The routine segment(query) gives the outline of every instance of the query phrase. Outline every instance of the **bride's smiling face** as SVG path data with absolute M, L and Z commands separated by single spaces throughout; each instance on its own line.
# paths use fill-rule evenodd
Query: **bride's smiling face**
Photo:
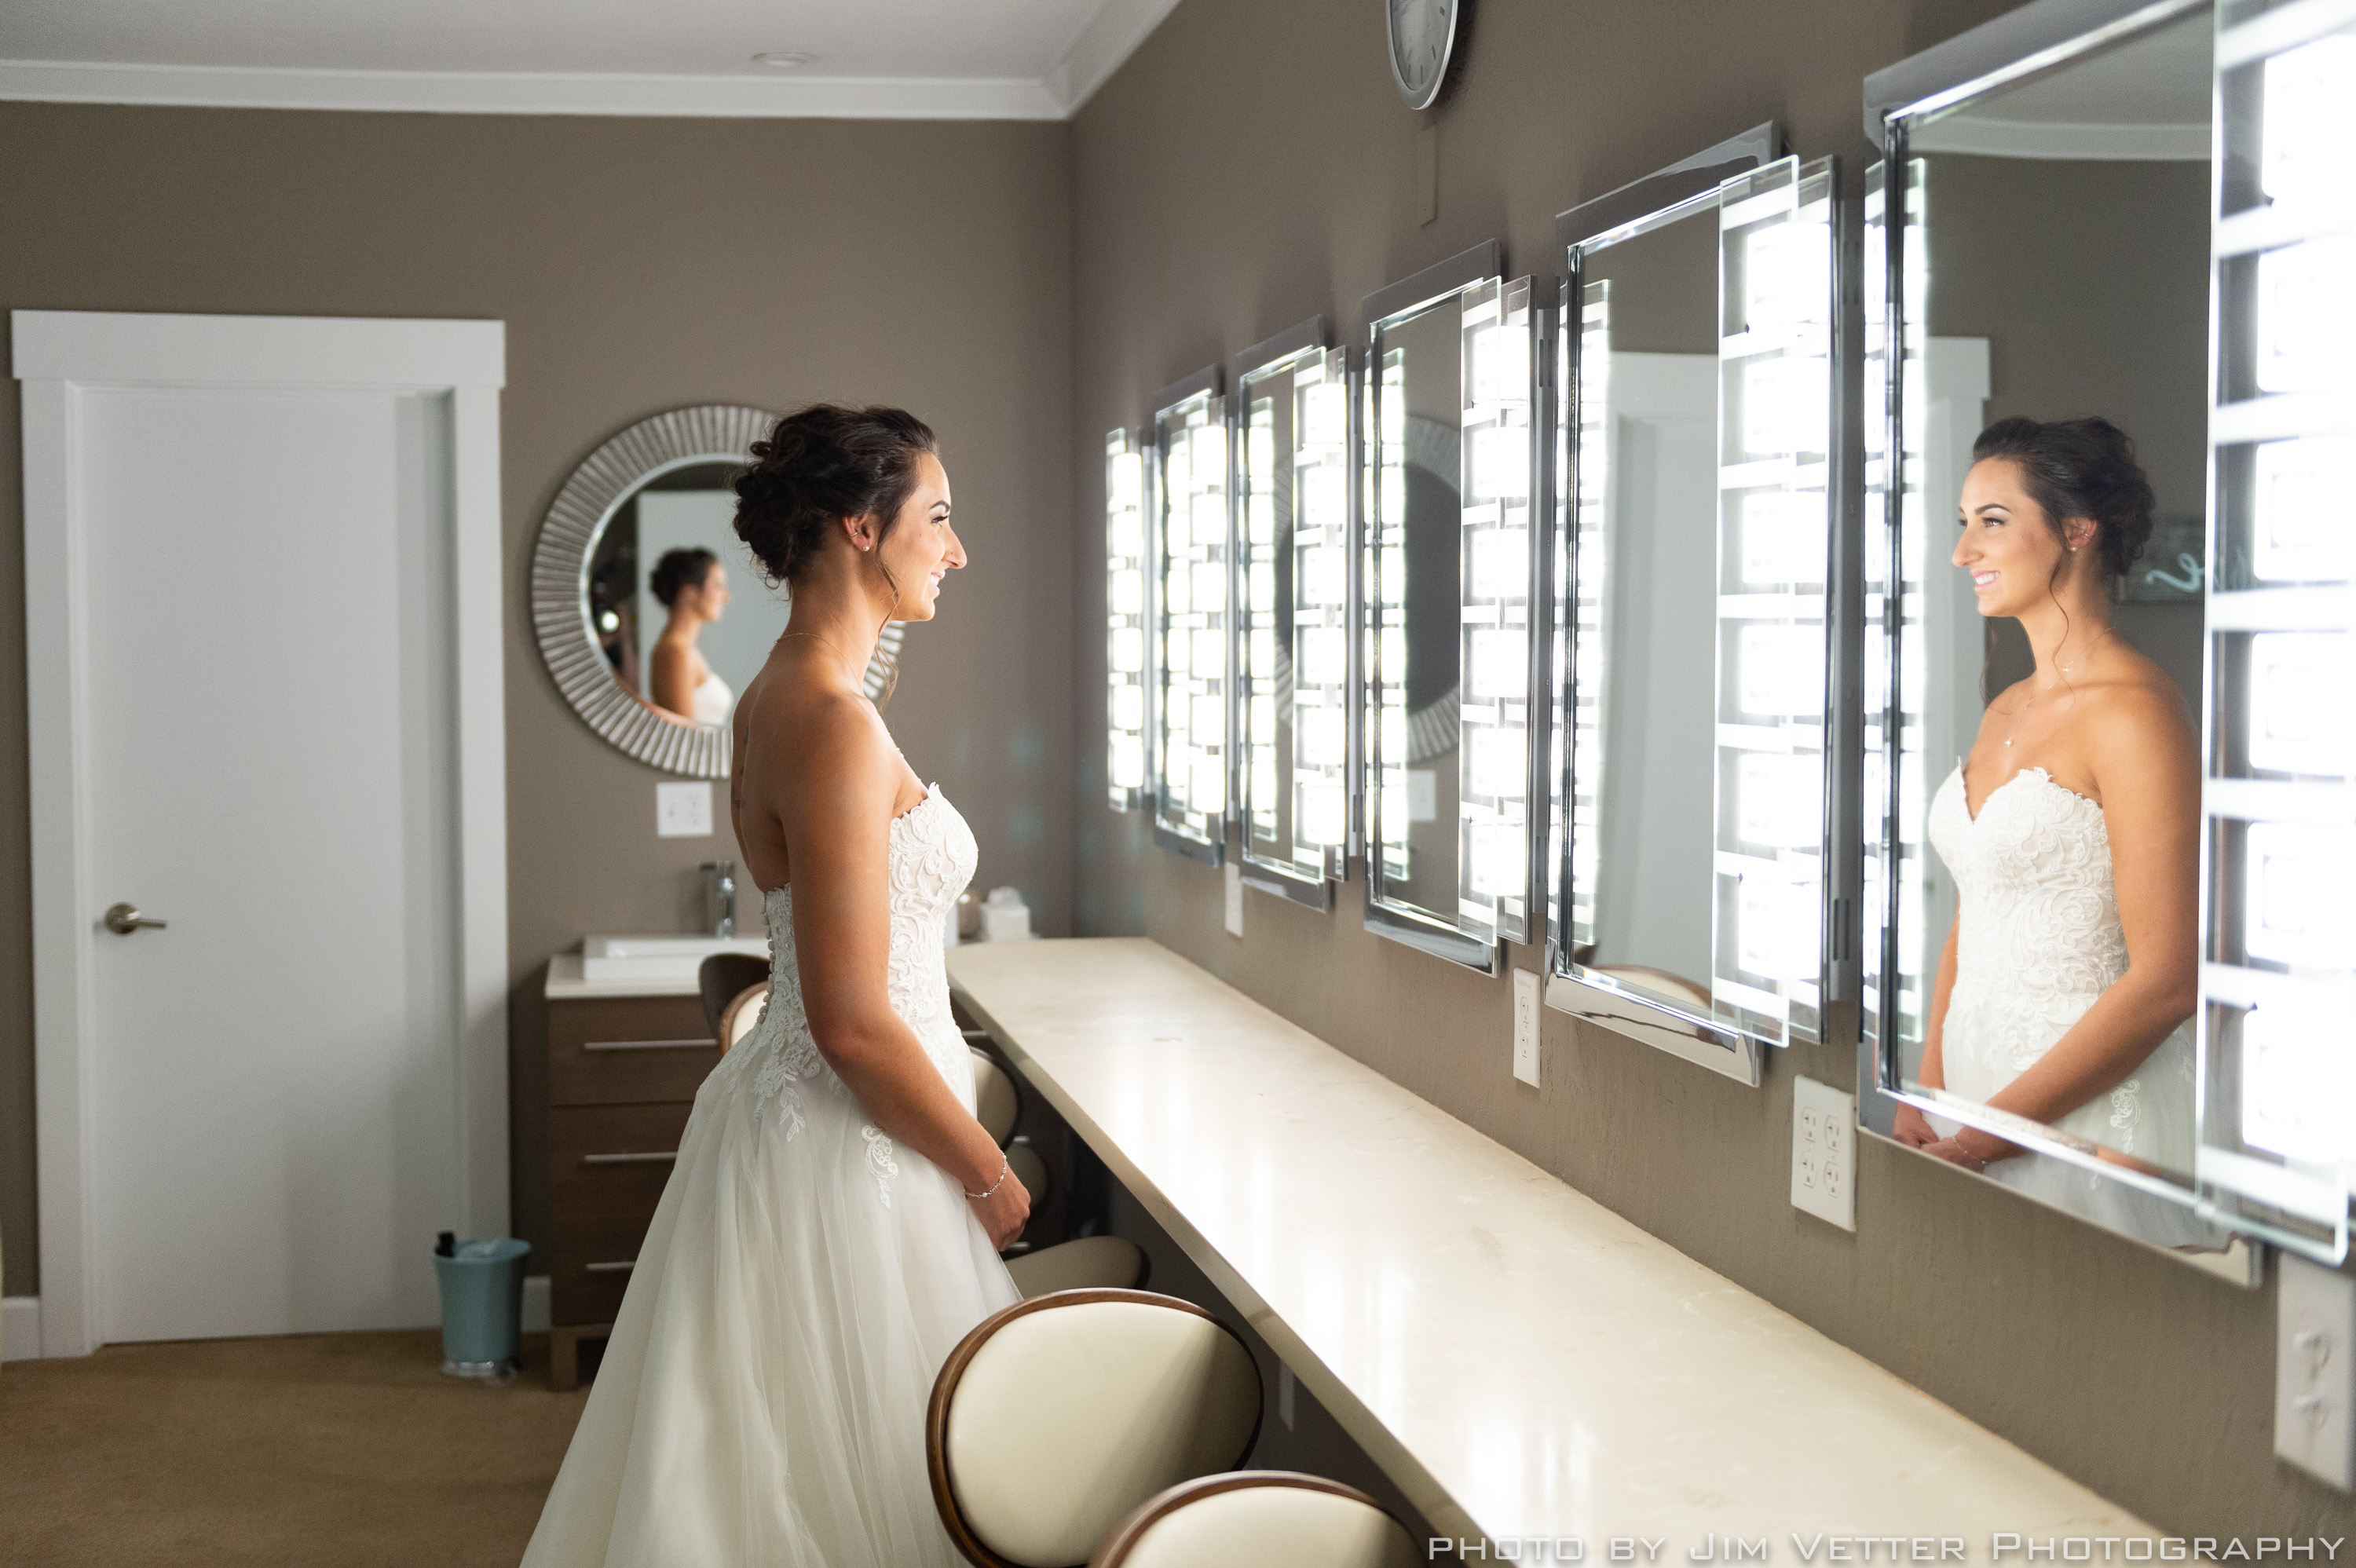
M 2070 551 L 2041 507 L 2026 491 L 2019 465 L 2008 458 L 1988 458 L 1974 464 L 1966 477 L 1960 496 L 1961 536 L 1951 558 L 1954 564 L 1970 573 L 1979 613 L 1985 617 L 2015 616 L 2049 600 L 2060 565 Z M 2091 526 L 2084 519 L 2071 519 L 2078 529 L 2091 533 Z
M 950 492 L 943 465 L 930 453 L 918 454 L 916 482 L 879 549 L 880 559 L 901 595 L 892 619 L 907 623 L 932 619 L 946 572 L 965 566 L 968 558 L 950 522 Z

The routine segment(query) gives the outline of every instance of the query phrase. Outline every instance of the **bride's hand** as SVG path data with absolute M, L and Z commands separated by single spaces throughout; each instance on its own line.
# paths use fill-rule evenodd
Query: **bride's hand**
M 1939 1136 L 1920 1109 L 1911 1104 L 1902 1104 L 1898 1107 L 1893 1122 L 1892 1137 L 1901 1144 L 1918 1148 L 1926 1148 L 1939 1141 Z
M 1028 1220 L 1031 1206 L 1030 1196 L 1018 1178 L 1008 1168 L 996 1191 L 988 1198 L 968 1198 L 991 1241 L 993 1249 L 1001 1252 L 1019 1238 Z
M 1987 1162 L 1965 1148 L 1954 1137 L 1936 1139 L 1922 1146 L 1922 1152 L 1976 1172 L 1984 1171 Z

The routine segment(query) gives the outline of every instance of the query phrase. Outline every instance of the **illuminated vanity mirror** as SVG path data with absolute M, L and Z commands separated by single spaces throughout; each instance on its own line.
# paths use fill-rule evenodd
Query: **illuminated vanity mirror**
M 2203 792 L 2206 903 L 2201 1048 L 2204 1118 L 2196 1168 L 2201 1198 L 2244 1230 L 2332 1264 L 2347 1255 L 2351 1187 L 2356 1187 L 2356 1055 L 2348 1043 L 2356 1000 L 2356 928 L 2348 891 L 2356 884 L 2356 527 L 2348 499 L 2356 483 L 2356 197 L 2345 155 L 2356 127 L 2356 19 L 2345 5 L 2306 0 L 2265 5 L 2222 5 L 2214 53 L 2224 158 L 2214 244 L 2218 382 L 2211 419 L 2217 569 L 2209 581 L 2206 625 L 2212 700 Z
M 1226 410 L 1216 366 L 1163 389 L 1154 400 L 1151 528 L 1148 566 L 1155 636 L 1151 677 L 1152 740 L 1148 759 L 1155 837 L 1162 847 L 1216 866 L 1225 857 L 1228 809 L 1229 741 L 1229 462 Z
M 1552 1004 L 1755 1084 L 1762 1045 L 1821 1038 L 1825 1008 L 1845 977 L 1848 868 L 1841 821 L 1853 736 L 1834 694 L 1842 655 L 1833 521 L 1840 492 L 1832 358 L 1836 299 L 1835 165 L 1779 158 L 1776 130 L 1766 124 L 1559 219 L 1567 259 L 1565 354 L 1570 390 L 1558 414 L 1571 482 L 1557 488 L 1568 553 L 1557 729 L 1567 738 Z
M 1329 905 L 1331 879 L 1343 875 L 1348 848 L 1350 447 L 1350 380 L 1347 350 L 1327 347 L 1323 318 L 1312 318 L 1239 356 L 1235 399 L 1235 584 L 1240 848 L 1243 877 L 1257 887 L 1322 909 Z
M 1546 313 L 1528 279 L 1502 281 L 1498 248 L 1492 241 L 1368 297 L 1361 614 L 1365 670 L 1362 716 L 1368 929 L 1474 967 L 1494 970 L 1500 940 L 1527 940 L 1534 867 L 1530 808 L 1536 747 L 1533 615 L 1541 530 L 1535 526 L 1537 350 Z
M 1869 173 L 1866 252 L 1869 996 L 1864 1031 L 1879 1090 L 1862 1109 L 1867 1125 L 2028 1196 L 2156 1246 L 2246 1272 L 2246 1253 L 2195 1203 L 2196 1064 L 2192 1016 L 2199 940 L 2208 395 L 2212 18 L 2209 4 L 2092 5 L 2041 0 L 1868 80 L 1869 123 L 1887 156 Z
M 531 601 L 540 646 L 551 677 L 584 723 L 627 755 L 666 771 L 709 778 L 727 775 L 734 702 L 761 669 L 789 616 L 784 585 L 770 586 L 734 530 L 734 475 L 748 464 L 750 444 L 766 435 L 778 416 L 755 407 L 704 406 L 672 411 L 633 424 L 601 445 L 567 478 L 543 523 L 534 555 Z M 884 629 L 862 685 L 871 699 L 884 696 L 900 652 L 904 628 L 896 622 Z

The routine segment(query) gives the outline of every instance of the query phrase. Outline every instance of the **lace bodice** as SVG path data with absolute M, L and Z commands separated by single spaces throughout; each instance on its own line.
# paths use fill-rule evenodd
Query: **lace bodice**
M 2055 783 L 2043 769 L 2024 769 L 1988 794 L 1976 819 L 1968 811 L 1960 765 L 1933 800 L 1926 826 L 1930 840 L 1958 886 L 1956 976 L 1941 1032 L 1947 1087 L 1982 1100 L 2040 1060 L 2128 968 L 2128 954 L 2118 912 L 2105 818 L 2100 805 Z M 2171 1035 L 2129 1080 L 2062 1120 L 2062 1126 L 2122 1151 L 2147 1153 L 2145 1091 L 2181 1093 L 2189 1111 L 2190 1056 Z
M 969 827 L 935 784 L 923 801 L 891 823 L 887 855 L 890 932 L 886 989 L 891 1007 L 913 1031 L 948 1085 L 970 1110 L 975 1101 L 970 1055 L 951 1014 L 942 942 L 945 915 L 971 877 L 978 853 Z M 773 958 L 767 1004 L 754 1031 L 728 1058 L 734 1083 L 749 1085 L 759 1111 L 791 1138 L 803 1129 L 805 1087 L 814 1086 L 848 1096 L 850 1093 L 820 1054 L 808 1020 L 794 934 L 791 885 L 770 890 L 764 901 Z M 881 1196 L 890 1203 L 890 1177 L 897 1171 L 889 1137 L 871 1124 L 862 1129 Z

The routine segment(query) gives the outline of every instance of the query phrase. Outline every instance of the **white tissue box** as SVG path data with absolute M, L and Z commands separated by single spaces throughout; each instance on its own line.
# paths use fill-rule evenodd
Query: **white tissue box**
M 983 939 L 990 941 L 1019 940 L 1032 937 L 1031 912 L 1027 907 L 1019 904 L 1010 907 L 993 907 L 985 903 L 981 910 Z

